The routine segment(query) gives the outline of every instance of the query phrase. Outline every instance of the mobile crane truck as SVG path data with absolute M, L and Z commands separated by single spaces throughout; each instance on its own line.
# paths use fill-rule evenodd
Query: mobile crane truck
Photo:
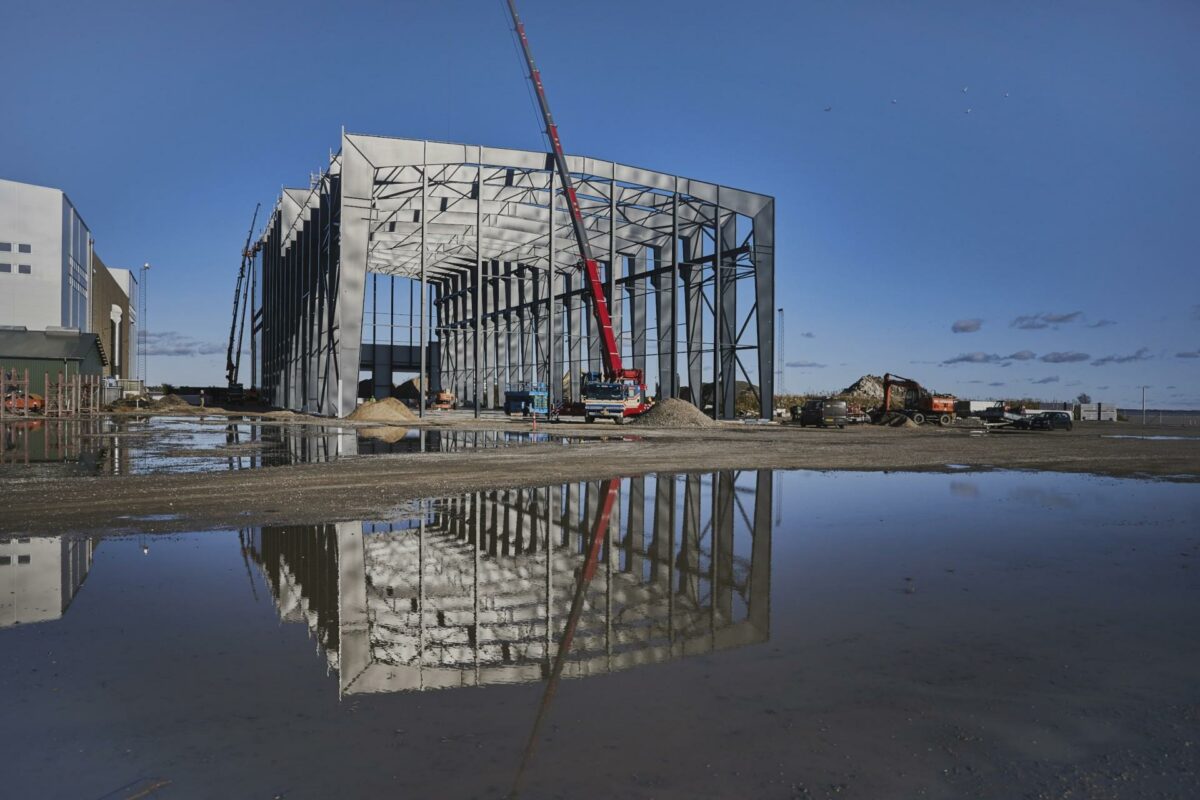
M 619 424 L 644 412 L 650 407 L 642 370 L 624 368 L 614 334 L 608 304 L 604 294 L 597 261 L 593 258 L 575 188 L 566 162 L 557 127 L 553 119 L 540 74 L 533 57 L 530 45 L 513 0 L 506 0 L 534 89 L 570 214 L 575 238 L 586 277 L 586 286 L 601 343 L 602 373 L 586 372 L 582 375 L 582 398 L 586 422 L 593 422 L 597 419 L 612 419 Z

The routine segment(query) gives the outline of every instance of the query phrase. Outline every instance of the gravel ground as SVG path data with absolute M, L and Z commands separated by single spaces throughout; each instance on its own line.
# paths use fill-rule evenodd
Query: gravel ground
M 610 439 L 572 444 L 539 444 L 485 451 L 371 456 L 318 464 L 196 474 L 7 481 L 0 533 L 62 533 L 196 530 L 202 528 L 387 518 L 391 510 L 411 499 L 489 488 L 545 485 L 550 482 L 663 472 L 768 468 L 877 471 L 944 471 L 1019 469 L 1150 477 L 1176 481 L 1200 481 L 1200 437 L 1158 440 L 1106 437 L 1114 434 L 1179 436 L 1181 429 L 1109 423 L 1078 423 L 1073 432 L 982 432 L 924 426 L 915 430 L 859 426 L 825 430 L 786 425 L 747 426 L 725 422 L 705 429 L 668 430 L 639 425 L 634 436 L 613 425 Z M 476 421 L 466 411 L 430 416 L 424 426 L 458 430 L 481 429 L 529 430 L 531 425 L 494 414 Z M 601 425 L 539 425 L 539 430 L 563 435 L 596 436 Z

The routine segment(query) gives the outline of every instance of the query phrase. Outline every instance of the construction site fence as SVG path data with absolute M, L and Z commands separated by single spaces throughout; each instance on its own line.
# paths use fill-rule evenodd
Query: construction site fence
M 62 371 L 43 373 L 42 386 L 36 386 L 28 368 L 8 367 L 0 364 L 0 374 L 3 384 L 3 398 L 0 402 L 0 420 L 10 416 L 20 416 L 67 417 L 101 413 L 104 403 L 104 377 L 97 375 L 66 374 Z

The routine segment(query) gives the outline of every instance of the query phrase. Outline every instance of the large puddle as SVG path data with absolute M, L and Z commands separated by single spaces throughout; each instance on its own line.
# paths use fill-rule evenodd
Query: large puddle
M 365 455 L 446 452 L 548 442 L 567 444 L 582 441 L 580 437 L 566 437 L 545 432 L 490 430 L 446 430 L 421 428 L 291 425 L 246 418 L 100 417 L 70 420 L 15 420 L 0 424 L 0 477 L 36 478 L 225 471 L 330 461 Z
M 894 474 L 749 471 L 641 478 L 480 492 L 418 502 L 394 520 L 96 539 L 64 536 L 0 542 L 0 732 L 11 765 L 4 788 L 14 797 L 504 797 L 854 797 L 1195 796 L 1200 777 L 1200 495 L 1195 486 L 1044 473 Z

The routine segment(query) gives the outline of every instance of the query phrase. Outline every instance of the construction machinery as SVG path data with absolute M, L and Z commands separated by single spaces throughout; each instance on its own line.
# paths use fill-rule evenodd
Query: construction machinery
M 585 418 L 589 423 L 601 418 L 609 418 L 619 423 L 630 417 L 639 415 L 650 407 L 642 370 L 624 368 L 613 330 L 607 298 L 604 293 L 597 260 L 593 258 L 575 188 L 568 168 L 557 127 L 552 116 L 542 79 L 533 57 L 529 41 L 513 0 L 506 0 L 532 83 L 570 215 L 574 234 L 586 279 L 585 284 L 600 340 L 603 373 L 583 373 L 582 395 Z
M 956 398 L 951 395 L 940 395 L 931 393 L 914 380 L 887 373 L 883 381 L 884 395 L 883 410 L 885 414 L 892 410 L 891 401 L 893 388 L 903 389 L 903 406 L 896 410 L 912 419 L 916 424 L 922 424 L 928 421 L 934 421 L 943 426 L 951 424 L 955 417 L 955 408 Z
M 432 410 L 454 410 L 457 406 L 457 397 L 452 393 L 445 390 L 441 390 L 436 392 L 432 401 L 429 406 Z
M 250 245 L 261 204 L 257 204 L 242 252 L 242 257 L 234 295 L 233 310 L 227 353 L 226 375 L 228 388 L 228 399 L 238 401 L 243 400 L 243 388 L 239 380 L 240 363 L 246 314 L 250 304 L 248 296 L 253 270 L 253 260 L 262 244 L 258 242 Z

